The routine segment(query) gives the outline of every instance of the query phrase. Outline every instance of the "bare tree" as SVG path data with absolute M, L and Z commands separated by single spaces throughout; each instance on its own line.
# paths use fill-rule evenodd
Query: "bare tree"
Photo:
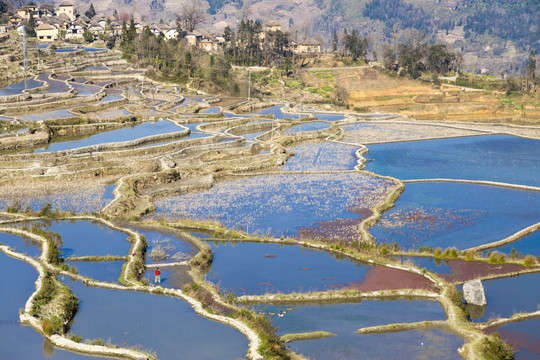
M 192 4 L 184 4 L 181 9 L 181 13 L 178 17 L 183 29 L 186 31 L 191 32 L 201 23 L 205 20 L 205 13 L 199 8 Z

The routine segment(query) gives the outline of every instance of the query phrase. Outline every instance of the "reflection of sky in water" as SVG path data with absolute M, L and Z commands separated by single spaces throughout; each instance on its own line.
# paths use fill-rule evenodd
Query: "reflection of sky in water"
M 36 242 L 31 240 L 31 239 L 16 235 L 9 234 L 0 232 L 0 243 L 1 243 L 10 247 L 15 251 L 21 253 L 26 254 L 32 257 L 37 258 L 42 254 L 41 243 Z M 10 227 L 10 224 L 6 224 L 5 226 Z
M 206 279 L 221 286 L 225 293 L 232 291 L 238 295 L 252 294 L 302 292 L 331 290 L 333 286 L 340 286 L 348 282 L 362 281 L 364 276 L 371 266 L 346 259 L 338 260 L 328 253 L 296 246 L 273 244 L 247 243 L 230 243 L 208 242 L 214 255 L 212 265 Z
M 396 202 L 396 206 L 391 210 L 383 214 L 380 222 L 369 230 L 378 242 L 397 243 L 406 248 L 418 246 L 449 247 L 454 246 L 461 250 L 467 248 L 500 240 L 516 232 L 537 222 L 540 217 L 540 193 L 536 192 L 469 184 L 449 183 L 408 183 L 404 192 Z
M 100 88 L 96 86 L 84 85 L 72 82 L 70 84 L 77 92 L 79 96 L 90 95 L 92 95 L 100 91 Z
M 0 96 L 5 96 L 21 94 L 24 89 L 32 89 L 44 85 L 44 83 L 40 81 L 37 81 L 32 78 L 24 80 L 18 83 L 12 84 L 2 89 L 0 89 Z
M 355 331 L 359 328 L 397 323 L 403 323 L 440 320 L 446 320 L 444 311 L 438 302 L 421 300 L 402 300 L 382 301 L 364 300 L 359 303 L 335 304 L 322 305 L 318 304 L 277 306 L 271 305 L 256 305 L 255 309 L 269 313 L 277 314 L 284 311 L 283 316 L 272 316 L 272 323 L 279 328 L 278 334 L 297 333 L 320 331 L 327 331 L 337 335 L 330 338 L 291 342 L 288 346 L 294 351 L 310 358 L 319 360 L 334 359 L 425 359 L 461 359 L 456 350 L 465 342 L 445 328 L 407 331 L 394 333 L 367 335 L 356 334 Z
M 86 356 L 57 349 L 44 340 L 42 335 L 29 326 L 21 326 L 19 320 L 19 312 L 35 289 L 35 282 L 38 276 L 37 271 L 30 265 L 22 261 L 11 258 L 0 252 L 0 284 L 3 294 L 9 294 L 9 296 L 2 296 L 0 311 L 0 340 L 1 358 L 10 360 L 21 359 L 44 360 L 65 360 L 100 359 L 96 357 Z
M 244 137 L 246 141 L 255 141 L 255 138 L 261 135 L 266 133 L 268 131 L 264 131 L 262 132 L 258 132 L 249 134 L 239 135 L 240 136 Z
M 484 322 L 498 317 L 507 318 L 516 313 L 525 312 L 531 312 L 540 310 L 540 280 L 540 273 L 534 274 L 527 274 L 514 277 L 491 280 L 482 282 L 485 292 L 487 305 L 482 318 L 471 320 L 475 322 Z
M 125 262 L 123 261 L 105 261 L 99 262 L 77 261 L 67 261 L 65 262 L 69 267 L 73 266 L 78 270 L 79 275 L 83 276 L 88 277 L 97 281 L 107 282 L 112 283 L 118 283 L 118 280 L 121 274 L 121 269 Z
M 99 338 L 110 339 L 112 343 L 120 345 L 124 342 L 129 346 L 140 344 L 144 348 L 156 353 L 159 359 L 213 359 L 217 357 L 223 359 L 243 358 L 248 348 L 248 340 L 237 330 L 223 324 L 214 322 L 197 315 L 188 303 L 181 299 L 136 292 L 127 292 L 96 288 L 90 288 L 79 282 L 67 283 L 80 300 L 79 310 L 75 318 L 70 332 L 92 339 Z
M 324 339 L 292 342 L 287 346 L 293 350 L 313 360 L 328 360 L 359 359 L 368 360 L 391 359 L 419 359 L 458 360 L 463 359 L 457 351 L 465 341 L 446 328 L 432 329 L 412 330 L 393 333 L 362 335 L 350 333 Z
M 369 152 L 365 157 L 374 160 L 367 163 L 367 170 L 401 179 L 446 178 L 476 180 L 486 180 L 536 186 L 540 186 L 540 157 L 540 140 L 535 140 L 504 135 L 494 135 L 492 136 L 480 136 L 445 139 L 370 145 Z
M 298 118 L 298 114 L 287 114 L 283 113 L 281 109 L 285 107 L 282 105 L 276 105 L 278 106 L 273 106 L 253 113 L 251 114 L 268 115 L 273 114 L 276 119 L 280 119 L 289 118 L 297 119 Z M 305 117 L 308 115 L 303 115 L 300 117 Z
M 282 306 L 270 305 L 256 305 L 257 310 L 275 313 L 286 311 L 283 317 L 272 316 L 272 320 L 275 326 L 279 327 L 279 335 L 290 333 L 297 333 L 319 331 L 326 331 L 341 335 L 353 333 L 360 328 L 367 327 L 385 325 L 393 323 L 404 323 L 445 320 L 446 316 L 444 310 L 438 302 L 423 300 L 388 300 L 384 301 L 374 300 L 364 300 L 358 303 L 332 304 L 286 305 Z
M 357 159 L 355 154 L 357 147 L 336 143 L 327 142 L 323 143 L 293 146 L 287 150 L 295 155 L 289 158 L 286 164 L 282 167 L 282 171 L 329 171 L 352 170 L 357 164 Z
M 59 111 L 55 111 L 35 114 L 23 116 L 20 117 L 21 120 L 26 121 L 31 121 L 48 120 L 59 119 L 75 117 L 78 116 L 71 113 L 67 110 L 57 110 Z
M 59 194 L 45 195 L 10 196 L 0 198 L 0 209 L 4 208 L 11 205 L 17 201 L 22 205 L 22 209 L 28 206 L 35 211 L 39 211 L 45 204 L 50 203 L 53 209 L 57 209 L 61 211 L 69 212 L 73 211 L 76 213 L 89 213 L 101 210 L 113 197 L 105 190 L 109 187 L 98 187 L 96 188 L 82 188 L 75 191 L 70 191 L 66 190 Z
M 128 255 L 131 244 L 126 240 L 129 236 L 125 233 L 112 229 L 98 222 L 78 220 L 74 221 L 63 220 L 61 221 L 49 221 L 43 222 L 45 231 L 54 231 L 61 235 L 63 244 L 61 249 L 63 253 L 63 257 L 82 256 L 97 256 L 116 255 L 121 256 Z M 28 225 L 31 226 L 31 221 Z
M 49 84 L 49 88 L 47 92 L 45 93 L 65 93 L 69 91 L 70 90 L 69 86 L 64 82 L 66 81 L 61 81 L 49 78 L 50 73 L 43 73 L 38 76 L 39 80 L 47 82 Z
M 99 105 L 100 104 L 106 103 L 111 101 L 123 99 L 123 97 L 119 94 L 110 94 L 108 90 L 107 93 L 107 94 L 100 102 L 96 103 Z
M 495 249 L 487 251 L 488 253 L 495 250 L 507 254 L 511 254 L 513 248 L 524 255 L 528 254 L 536 256 L 540 256 L 540 230 L 538 230 L 533 233 L 517 241 Z
M 163 120 L 154 123 L 150 122 L 146 122 L 129 127 L 96 134 L 84 139 L 57 143 L 52 143 L 45 149 L 36 150 L 36 152 L 55 152 L 100 144 L 129 141 L 149 136 L 182 131 L 182 129 L 172 122 Z
M 169 231 L 158 231 L 148 230 L 141 228 L 133 228 L 133 230 L 146 237 L 148 245 L 144 260 L 149 264 L 160 263 L 169 263 L 182 261 L 194 255 L 198 252 L 197 248 L 188 241 Z M 163 255 L 154 259 L 151 255 L 154 250 L 154 256 L 158 253 Z
M 316 113 L 313 114 L 320 120 L 331 121 L 336 121 L 343 120 L 345 119 L 345 115 L 335 114 Z
M 242 227 L 250 232 L 267 233 L 277 236 L 295 236 L 302 227 L 312 226 L 321 221 L 339 219 L 358 219 L 361 215 L 347 211 L 352 207 L 371 208 L 374 201 L 379 201 L 387 193 L 390 183 L 386 180 L 355 173 L 344 174 L 320 174 L 307 176 L 297 175 L 283 175 L 261 176 L 234 181 L 220 182 L 211 189 L 203 192 L 156 200 L 157 213 L 166 213 L 176 216 L 185 216 L 204 219 L 211 218 L 218 220 L 225 226 L 237 228 Z
M 311 123 L 306 123 L 293 126 L 289 128 L 284 131 L 285 134 L 290 134 L 302 132 L 315 131 L 327 129 L 330 125 L 329 123 L 323 122 L 309 122 Z
M 514 355 L 516 360 L 531 360 L 540 358 L 540 318 L 534 318 L 520 322 L 507 324 L 499 327 L 489 329 L 488 332 L 492 330 L 499 332 L 502 339 L 506 342 L 514 345 Z

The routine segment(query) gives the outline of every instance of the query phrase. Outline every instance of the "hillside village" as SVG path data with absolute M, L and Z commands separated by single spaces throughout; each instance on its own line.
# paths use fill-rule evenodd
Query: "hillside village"
M 36 36 L 39 41 L 45 43 L 53 43 L 61 41 L 79 43 L 84 41 L 89 42 L 106 37 L 120 37 L 130 24 L 126 24 L 126 20 L 121 20 L 116 12 L 112 15 L 108 15 L 97 13 L 90 18 L 85 14 L 80 14 L 77 10 L 73 1 L 65 0 L 55 9 L 45 4 L 39 5 L 31 4 L 21 7 L 9 17 L 9 24 L 1 29 L 6 32 L 8 28 L 15 29 L 21 34 L 24 30 L 24 25 L 34 22 Z M 166 40 L 183 38 L 188 45 L 200 48 L 211 53 L 221 53 L 226 41 L 223 34 L 212 34 L 203 29 L 193 29 L 193 31 L 182 31 L 181 35 L 176 24 L 155 23 L 149 24 L 137 19 L 133 19 L 133 24 L 138 34 L 142 33 L 146 28 L 157 37 L 161 37 Z M 305 38 L 301 40 L 289 42 L 289 51 L 299 54 L 321 53 L 321 42 L 311 38 Z M 264 26 L 264 30 L 259 35 L 261 42 L 269 34 L 282 33 L 282 25 L 277 21 L 269 21 Z

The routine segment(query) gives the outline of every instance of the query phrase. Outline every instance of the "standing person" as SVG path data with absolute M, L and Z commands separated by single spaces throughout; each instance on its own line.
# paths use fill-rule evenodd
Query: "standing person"
M 161 273 L 159 268 L 156 268 L 155 273 L 155 284 L 160 284 L 161 280 Z

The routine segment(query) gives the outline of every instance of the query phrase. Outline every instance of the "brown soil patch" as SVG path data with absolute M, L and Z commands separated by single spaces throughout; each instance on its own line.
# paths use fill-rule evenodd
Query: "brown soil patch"
M 338 287 L 341 287 L 346 290 L 358 290 L 363 292 L 387 290 L 410 289 L 422 289 L 434 291 L 433 283 L 423 276 L 403 270 L 385 267 L 383 266 L 373 266 L 366 274 L 363 281 L 355 282 L 349 282 Z
M 219 102 L 213 103 L 212 106 L 222 106 L 224 107 L 233 105 L 247 100 L 246 98 L 238 97 L 221 97 Z
M 359 227 L 364 218 L 366 218 L 371 215 L 371 211 L 367 210 L 360 218 L 354 219 L 341 219 L 319 222 L 317 227 L 307 227 L 301 228 L 298 232 L 300 238 L 323 240 L 332 242 L 339 241 L 351 242 L 361 240 L 361 232 L 359 231 Z
M 444 274 L 440 276 L 447 281 L 452 282 L 460 282 L 472 280 L 476 278 L 491 275 L 496 275 L 516 272 L 527 269 L 521 265 L 511 264 L 489 264 L 481 262 L 458 260 L 449 260 L 448 265 L 453 273 L 454 274 Z

